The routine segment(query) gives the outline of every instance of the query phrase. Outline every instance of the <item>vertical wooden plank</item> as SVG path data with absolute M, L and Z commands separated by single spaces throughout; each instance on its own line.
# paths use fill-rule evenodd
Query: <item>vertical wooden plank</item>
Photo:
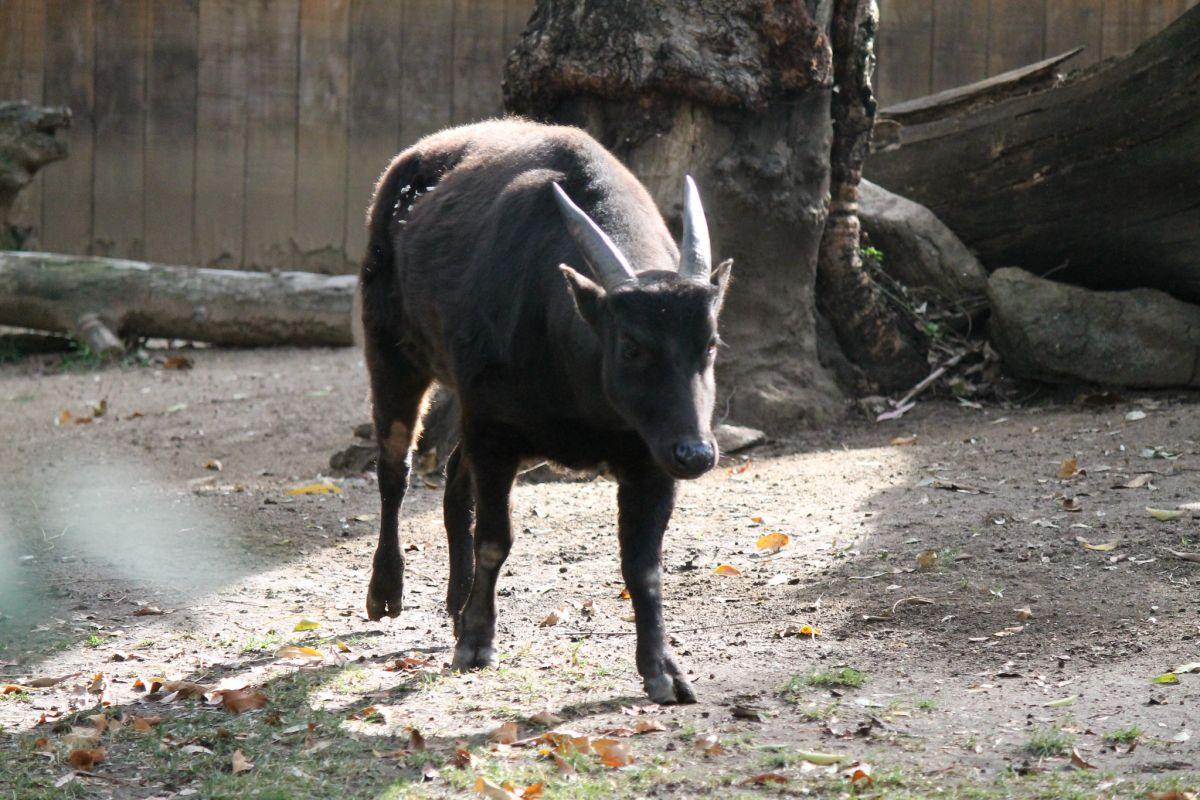
M 532 12 L 534 5 L 533 0 L 505 0 L 505 26 L 504 41 L 505 59 L 508 54 L 514 48 L 525 28 Z
M 47 0 L 46 62 L 44 100 L 47 104 L 69 106 L 73 115 L 68 137 L 70 154 L 67 159 L 44 167 L 42 245 L 48 249 L 66 253 L 87 254 L 91 242 L 92 222 L 92 188 L 94 87 L 93 83 L 94 7 L 90 0 Z
M 18 10 L 21 26 L 20 55 L 20 82 L 17 93 L 20 98 L 36 104 L 43 102 L 44 88 L 45 41 L 45 18 L 46 8 L 43 0 L 18 0 Z M 39 172 L 31 183 L 18 196 L 10 218 L 16 225 L 29 230 L 24 246 L 28 249 L 41 248 L 44 172 Z M 66 132 L 58 134 L 63 138 L 67 136 Z
M 0 100 L 11 100 L 20 99 L 21 89 L 21 72 L 23 25 L 23 15 L 20 0 L 0 0 Z
M 1103 0 L 1056 0 L 1047 5 L 1046 56 L 1052 56 L 1080 46 L 1086 49 L 1067 64 L 1068 68 L 1078 68 L 1092 64 L 1101 59 L 1102 41 Z
M 933 21 L 932 91 L 936 92 L 984 79 L 987 75 L 988 15 L 988 0 L 934 0 Z
M 194 201 L 198 43 L 198 0 L 152 0 L 149 25 L 150 33 L 147 67 L 144 191 L 147 205 L 144 230 L 145 254 L 149 260 L 180 264 L 194 263 Z
M 503 33 L 505 22 L 505 0 L 455 0 L 454 42 L 453 46 L 454 82 L 452 120 L 456 125 L 494 116 L 500 113 L 502 104 L 500 85 L 504 55 Z
M 254 0 L 243 5 L 249 15 L 247 58 L 247 93 L 244 261 L 247 268 L 268 268 L 288 265 L 291 259 L 295 209 L 299 19 L 299 0 Z
M 1102 13 L 1102 58 L 1107 58 L 1124 53 L 1133 46 L 1130 33 L 1129 0 L 1103 0 Z
M 237 268 L 243 265 L 244 197 L 245 162 L 247 17 L 243 8 L 243 0 L 203 0 L 199 9 L 198 46 L 196 161 L 194 216 L 196 263 L 202 266 Z
M 879 62 L 877 93 L 880 103 L 884 106 L 929 93 L 932 83 L 933 0 L 881 0 L 880 5 L 880 26 L 876 45 Z
M 95 157 L 93 195 L 94 217 L 92 250 L 98 254 L 143 259 L 144 200 L 143 195 L 145 52 L 147 40 L 148 0 L 96 0 L 95 95 Z
M 453 52 L 454 6 L 444 0 L 408 0 L 404 5 L 403 34 L 400 54 L 402 79 L 401 94 L 401 145 L 406 148 L 422 137 L 450 125 L 454 86 Z
M 1041 60 L 1044 56 L 1045 24 L 1045 0 L 991 0 L 989 8 L 988 72 L 993 75 Z
M 399 42 L 401 5 L 391 0 L 354 0 L 351 13 L 351 74 L 348 129 L 349 156 L 346 187 L 346 246 L 349 259 L 360 260 L 365 243 L 365 211 L 369 205 L 375 182 L 399 148 L 401 80 Z
M 303 0 L 300 19 L 299 92 L 294 236 L 300 268 L 343 273 L 347 268 L 345 249 L 346 209 L 345 185 L 347 162 L 347 107 L 349 91 L 349 22 L 350 0 Z

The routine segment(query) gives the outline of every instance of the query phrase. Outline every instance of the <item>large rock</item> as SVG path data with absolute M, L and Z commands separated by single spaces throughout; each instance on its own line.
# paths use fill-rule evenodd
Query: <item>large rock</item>
M 1079 382 L 1151 388 L 1200 386 L 1200 308 L 1153 289 L 1101 292 L 1049 281 L 1014 267 L 994 271 L 987 286 L 992 309 L 991 340 L 1010 370 L 1019 376 L 1057 383 Z
M 956 302 L 984 295 L 987 289 L 988 277 L 986 270 L 956 235 L 926 207 L 895 194 L 867 180 L 860 182 L 859 216 L 863 230 L 868 234 L 871 244 L 883 252 L 883 270 L 908 287 L 928 287 L 936 290 L 948 300 Z

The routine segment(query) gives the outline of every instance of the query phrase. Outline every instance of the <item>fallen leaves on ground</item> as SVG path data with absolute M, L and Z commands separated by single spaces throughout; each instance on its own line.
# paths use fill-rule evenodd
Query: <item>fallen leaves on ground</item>
M 894 446 L 910 446 L 915 444 L 918 438 L 917 434 L 913 434 L 905 437 L 895 437 L 891 439 L 890 444 Z
M 1120 543 L 1116 541 L 1103 543 L 1092 543 L 1082 537 L 1076 537 L 1076 541 L 1088 550 L 1103 552 L 1108 552 L 1114 550 Z
M 1148 792 L 1146 796 L 1147 800 L 1197 800 L 1197 793 L 1176 789 L 1159 792 L 1154 791 Z
M 96 748 L 77 748 L 70 751 L 68 755 L 68 761 L 74 768 L 84 771 L 91 771 L 95 765 L 105 760 L 106 752 L 103 748 Z
M 287 645 L 276 651 L 275 656 L 278 659 L 303 659 L 310 660 L 312 659 L 323 660 L 324 656 L 320 651 L 312 647 L 296 645 Z
M 718 736 L 712 732 L 695 737 L 692 748 L 707 756 L 714 756 L 724 754 L 726 751 L 723 745 L 720 744 Z
M 916 561 L 918 568 L 922 570 L 928 570 L 933 569 L 937 565 L 939 558 L 937 551 L 929 549 L 918 554 Z
M 715 574 L 726 576 L 740 576 L 743 574 L 741 570 L 734 566 L 729 564 L 719 564 L 714 570 Z
M 846 760 L 847 756 L 839 754 L 826 753 L 814 751 L 797 751 L 796 755 L 802 760 L 816 765 L 823 766 L 834 765 Z
M 1152 683 L 1168 685 L 1178 684 L 1180 682 L 1178 676 L 1175 672 L 1167 672 L 1156 676 L 1152 679 Z
M 392 672 L 401 671 L 413 671 L 437 666 L 435 660 L 426 656 L 422 653 L 417 653 L 397 659 L 390 665 L 383 668 L 386 671 Z
M 24 685 L 34 688 L 47 688 L 55 686 L 71 678 L 76 677 L 79 673 L 77 672 L 59 677 L 44 677 L 34 678 L 24 683 Z
M 253 769 L 254 765 L 240 749 L 233 751 L 231 758 L 231 770 L 234 775 L 249 771 Z
M 1075 476 L 1079 472 L 1078 467 L 1077 459 L 1072 457 L 1063 460 L 1060 466 L 1057 474 L 1060 479 L 1068 479 Z
M 1096 769 L 1095 765 L 1091 764 L 1082 756 L 1077 748 L 1072 748 L 1071 753 L 1071 764 L 1078 769 Z
M 341 494 L 343 489 L 330 482 L 322 482 L 298 486 L 288 490 L 286 493 L 290 495 L 336 494 Z
M 564 606 L 549 613 L 544 619 L 539 622 L 539 627 L 549 627 L 554 626 L 570 618 L 570 610 L 569 606 Z
M 508 721 L 489 733 L 488 740 L 500 744 L 511 745 L 519 739 L 519 731 L 516 722 Z
M 193 368 L 194 364 L 192 359 L 186 356 L 180 355 L 176 355 L 165 358 L 162 365 L 164 369 L 171 370 L 187 370 Z
M 768 772 L 755 775 L 742 782 L 747 785 L 787 784 L 790 780 L 788 777 L 776 772 Z
M 318 629 L 321 627 L 319 623 L 306 619 L 302 619 L 296 623 L 293 629 L 294 632 L 303 632 Z
M 133 612 L 133 616 L 143 616 L 162 615 L 164 612 L 156 606 L 150 605 L 140 607 Z
M 758 550 L 763 551 L 777 552 L 785 547 L 789 544 L 790 539 L 787 534 L 780 532 L 772 532 L 759 537 L 756 542 L 756 546 Z
M 612 738 L 600 738 L 591 740 L 591 746 L 598 756 L 602 764 L 611 768 L 619 768 L 633 763 L 634 759 L 630 745 Z
M 797 625 L 793 624 L 786 627 L 775 634 L 776 638 L 799 637 L 803 637 L 814 638 L 820 634 L 820 630 L 808 624 L 801 624 Z
M 1170 521 L 1178 519 L 1184 516 L 1185 511 L 1176 509 L 1172 510 L 1155 508 L 1151 507 L 1146 507 L 1147 513 L 1153 518 L 1159 521 Z
M 1154 476 L 1153 473 L 1141 473 L 1123 483 L 1115 485 L 1111 488 L 1118 489 L 1131 489 L 1142 488 L 1150 485 Z
M 492 800 L 535 800 L 541 796 L 543 787 L 541 783 L 532 784 L 518 791 L 512 783 L 506 782 L 502 785 L 496 784 L 482 776 L 478 776 L 474 785 L 474 791 Z
M 212 693 L 212 699 L 219 702 L 224 709 L 234 714 L 240 714 L 247 711 L 254 710 L 264 707 L 268 701 L 266 695 L 259 691 L 251 688 L 220 690 Z

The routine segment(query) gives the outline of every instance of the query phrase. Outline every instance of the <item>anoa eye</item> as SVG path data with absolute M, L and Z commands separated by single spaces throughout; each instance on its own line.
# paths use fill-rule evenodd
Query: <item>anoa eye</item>
M 646 348 L 631 339 L 623 339 L 621 346 L 621 356 L 622 360 L 628 363 L 637 362 L 643 360 L 647 357 L 648 353 Z

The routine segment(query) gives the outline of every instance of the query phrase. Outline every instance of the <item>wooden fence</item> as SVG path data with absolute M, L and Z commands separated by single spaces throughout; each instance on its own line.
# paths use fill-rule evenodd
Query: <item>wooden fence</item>
M 882 14 L 877 42 L 878 63 L 877 89 L 881 104 L 886 105 L 981 79 L 1082 46 L 1086 49 L 1066 66 L 1074 69 L 1126 52 L 1156 33 L 1200 0 L 878 0 Z
M 69 159 L 49 166 L 20 201 L 17 221 L 34 229 L 33 247 L 69 253 L 93 253 L 184 264 L 257 268 L 293 268 L 339 272 L 353 269 L 363 247 L 363 215 L 374 180 L 392 155 L 428 131 L 499 113 L 501 64 L 525 23 L 534 0 L 0 0 L 0 95 L 72 108 Z M 985 77 L 1083 43 L 1089 48 L 1081 64 L 1127 50 L 1200 0 L 881 0 L 878 87 L 884 104 Z
M 73 109 L 69 159 L 49 166 L 22 201 L 17 222 L 35 227 L 35 246 L 68 253 L 95 253 L 183 264 L 347 271 L 358 258 L 363 246 L 363 216 L 375 178 L 401 146 L 446 125 L 492 116 L 501 110 L 500 77 L 504 58 L 526 23 L 533 0 L 0 0 L 0 94 Z

